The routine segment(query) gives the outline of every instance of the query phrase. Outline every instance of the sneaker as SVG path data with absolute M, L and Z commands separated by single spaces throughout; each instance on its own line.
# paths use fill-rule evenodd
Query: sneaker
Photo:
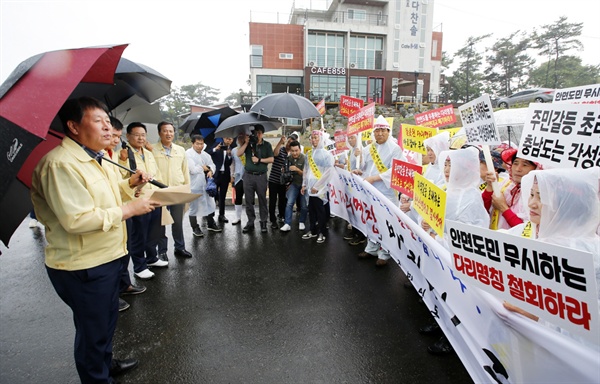
M 131 305 L 124 300 L 119 298 L 119 312 L 121 312 L 127 310 L 130 306 Z
M 300 231 L 304 231 L 305 229 L 305 224 L 303 223 L 299 223 L 299 229 Z
M 144 286 L 138 286 L 131 284 L 125 291 L 121 292 L 121 295 L 133 295 L 140 294 L 146 291 L 147 288 Z
M 197 227 L 193 229 L 193 235 L 197 237 L 203 237 L 204 235 L 204 234 L 200 228 L 201 227 Z
M 227 223 L 230 221 L 223 215 L 219 215 L 218 220 L 219 222 L 223 223 Z
M 318 243 L 322 243 L 324 242 L 326 238 L 323 234 L 319 234 L 316 241 Z
M 376 266 L 378 267 L 382 267 L 387 266 L 388 262 L 387 260 L 381 259 L 378 258 L 376 262 Z
M 133 274 L 138 278 L 143 280 L 147 280 L 150 279 L 154 277 L 154 273 L 149 270 L 150 269 L 146 269 L 138 273 L 136 272 Z
M 247 233 L 253 231 L 254 231 L 254 225 L 249 223 L 244 226 L 242 230 L 243 233 Z
M 233 225 L 237 225 L 241 223 L 241 219 L 239 218 L 237 218 L 230 223 Z
M 31 219 L 28 226 L 30 227 L 28 228 L 36 228 L 38 224 L 38 221 L 35 219 Z
M 279 225 L 277 221 L 273 221 L 275 222 L 271 222 L 271 227 L 272 229 L 276 229 L 279 228 Z
M 280 231 L 285 232 L 287 232 L 291 230 L 291 226 L 288 224 L 284 224 L 280 229 Z
M 362 244 L 366 242 L 366 238 L 361 236 L 355 236 L 351 241 L 350 239 L 349 244 L 354 246 Z
M 150 267 L 168 267 L 168 261 L 164 261 L 159 259 L 156 259 L 158 260 L 152 263 L 148 263 L 147 266 Z
M 347 232 L 343 237 L 344 240 L 350 240 L 354 239 L 355 236 L 353 232 Z
M 310 239 L 318 236 L 316 235 L 318 234 L 313 234 L 310 232 L 305 233 L 302 237 L 302 239 Z
M 218 232 L 222 232 L 222 230 L 213 220 L 213 222 L 208 224 L 207 227 L 207 228 L 209 231 Z
M 164 261 L 168 261 L 168 256 L 166 252 L 162 252 L 158 254 L 158 257 L 159 259 Z

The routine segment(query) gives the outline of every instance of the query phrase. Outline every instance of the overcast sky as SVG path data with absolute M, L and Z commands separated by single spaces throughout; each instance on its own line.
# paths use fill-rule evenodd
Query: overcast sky
M 148 65 L 172 80 L 175 87 L 200 82 L 221 90 L 222 99 L 241 88 L 245 89 L 249 73 L 248 21 L 275 22 L 287 22 L 293 0 L 170 0 L 166 1 L 144 0 L 105 0 L 101 1 L 83 0 L 0 0 L 0 82 L 4 80 L 20 62 L 33 55 L 50 50 L 112 44 L 130 43 L 123 55 L 128 59 Z M 451 54 L 464 45 L 467 37 L 493 33 L 490 45 L 498 38 L 505 37 L 517 29 L 530 31 L 535 27 L 554 22 L 563 14 L 571 22 L 584 22 L 582 39 L 585 49 L 579 53 L 585 64 L 600 65 L 600 0 L 503 0 L 499 1 L 469 0 L 435 0 L 434 29 L 444 32 L 444 50 Z M 296 0 L 297 8 L 312 3 L 313 7 L 323 4 L 325 0 Z

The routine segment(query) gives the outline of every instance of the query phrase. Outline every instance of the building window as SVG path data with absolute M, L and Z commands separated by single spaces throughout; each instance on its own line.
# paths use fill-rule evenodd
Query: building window
M 293 58 L 293 54 L 291 53 L 279 53 L 279 59 L 283 59 L 292 60 Z
M 281 93 L 285 92 L 303 95 L 303 78 L 299 76 L 280 76 L 258 75 L 256 77 L 256 96 L 262 96 L 273 93 Z
M 367 77 L 353 76 L 350 81 L 350 96 L 362 99 L 366 101 L 367 100 L 367 85 L 368 81 Z
M 371 36 L 364 36 L 354 35 L 350 37 L 350 45 L 349 49 L 350 59 L 350 65 L 354 64 L 354 67 L 360 69 L 366 69 L 383 70 L 384 66 L 383 37 Z
M 261 45 L 251 45 L 250 48 L 250 67 L 253 68 L 262 68 L 263 66 L 263 46 Z
M 366 11 L 364 10 L 352 9 L 348 9 L 348 19 L 351 20 L 358 20 L 362 21 L 366 20 Z
M 326 101 L 340 101 L 340 96 L 346 94 L 346 76 L 335 76 L 313 75 L 310 79 L 310 99 L 313 101 L 318 101 L 322 99 Z
M 308 36 L 307 51 L 307 63 L 314 63 L 309 66 L 327 67 L 345 67 L 345 36 L 340 34 L 328 33 L 321 33 L 309 32 Z

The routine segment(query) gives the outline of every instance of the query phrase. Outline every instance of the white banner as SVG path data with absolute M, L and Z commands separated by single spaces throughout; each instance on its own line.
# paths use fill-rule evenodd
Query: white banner
M 519 146 L 519 157 L 537 162 L 550 168 L 581 168 L 600 167 L 600 105 L 586 104 L 537 104 L 530 104 L 525 122 Z
M 556 90 L 553 99 L 553 103 L 589 104 L 600 104 L 600 84 L 594 84 L 592 85 L 588 85 L 577 87 L 561 89 Z
M 447 220 L 450 250 L 454 269 L 460 277 L 501 299 L 505 300 L 570 332 L 600 343 L 600 336 L 597 291 L 593 256 L 589 253 L 461 223 Z
M 433 239 L 370 184 L 342 169 L 335 168 L 330 184 L 330 201 L 332 213 L 347 220 L 356 228 L 388 250 L 412 283 L 438 322 L 474 381 L 478 383 L 498 382 L 502 383 L 547 382 L 584 383 L 599 382 L 600 351 L 595 347 L 580 343 L 571 338 L 541 324 L 506 310 L 499 299 L 471 284 L 454 270 L 450 252 Z
M 463 105 L 458 108 L 466 134 L 468 143 L 472 144 L 495 145 L 501 144 L 501 140 L 499 132 L 495 122 L 492 104 L 489 95 L 485 94 Z

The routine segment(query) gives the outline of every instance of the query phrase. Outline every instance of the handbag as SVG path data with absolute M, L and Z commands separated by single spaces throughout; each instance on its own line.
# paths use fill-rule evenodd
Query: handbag
M 216 197 L 217 195 L 217 186 L 215 182 L 213 177 L 209 177 L 207 180 L 206 187 L 206 191 L 208 195 L 212 197 Z

